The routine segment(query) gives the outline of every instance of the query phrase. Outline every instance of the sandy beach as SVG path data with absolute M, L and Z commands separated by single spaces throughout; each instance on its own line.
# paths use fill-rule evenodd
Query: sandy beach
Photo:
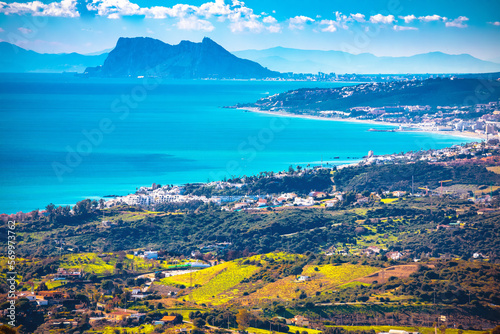
M 258 108 L 250 107 L 246 108 L 236 108 L 236 109 L 249 112 L 253 112 L 271 115 L 286 117 L 290 117 L 308 119 L 313 119 L 327 121 L 343 122 L 360 123 L 368 124 L 379 125 L 391 126 L 395 128 L 399 128 L 399 124 L 394 123 L 377 121 L 369 120 L 362 120 L 351 118 L 345 118 L 325 117 L 310 115 L 299 115 L 286 112 L 278 112 L 262 110 Z M 397 130 L 394 132 L 421 132 L 465 138 L 470 139 L 481 140 L 485 140 L 487 139 L 485 134 L 480 134 L 473 132 L 447 131 L 418 130 L 417 130 Z M 413 124 L 408 124 L 409 127 Z

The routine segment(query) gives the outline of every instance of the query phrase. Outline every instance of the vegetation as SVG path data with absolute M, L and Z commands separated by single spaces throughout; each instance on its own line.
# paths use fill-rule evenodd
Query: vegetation
M 465 96 L 474 96 L 481 93 L 485 103 L 491 101 L 496 101 L 500 98 L 500 94 L 497 90 L 491 92 L 485 88 L 478 89 L 478 81 L 473 79 L 464 79 L 454 80 L 447 78 L 437 78 L 410 82 L 404 81 L 396 82 L 361 84 L 356 86 L 335 88 L 305 88 L 291 91 L 263 98 L 255 103 L 237 105 L 236 107 L 255 107 L 265 110 L 276 110 L 276 107 L 287 112 L 303 114 L 313 114 L 325 110 L 336 110 L 345 111 L 353 107 L 364 106 L 379 107 L 400 105 L 402 100 L 407 105 L 428 105 L 432 107 L 443 106 L 462 106 Z M 350 114 L 353 117 L 365 115 L 359 112 Z M 465 115 L 478 117 L 472 109 L 470 114 Z M 414 116 L 410 114 L 405 116 Z
M 327 192 L 320 205 L 341 193 L 343 200 L 333 206 L 295 207 L 235 212 L 223 211 L 213 204 L 157 209 L 123 206 L 104 208 L 100 202 L 81 201 L 73 212 L 62 207 L 48 206 L 45 214 L 17 215 L 16 268 L 19 292 L 28 294 L 32 288 L 39 298 L 54 300 L 53 305 L 39 306 L 21 297 L 15 302 L 20 333 L 79 332 L 117 332 L 171 333 L 182 328 L 191 329 L 194 334 L 210 331 L 219 334 L 236 329 L 265 334 L 272 332 L 346 334 L 347 330 L 337 325 L 358 324 L 347 329 L 367 334 L 373 329 L 361 325 L 415 324 L 426 334 L 440 313 L 464 329 L 494 328 L 500 319 L 499 260 L 500 206 L 497 169 L 487 164 L 468 163 L 468 158 L 430 163 L 420 162 L 365 166 L 340 169 L 291 169 L 286 176 L 276 177 L 270 173 L 230 180 L 234 183 L 245 181 L 246 187 L 222 189 L 203 185 L 187 185 L 186 191 L 193 194 L 255 194 L 261 188 L 268 192 L 294 192 L 305 194 L 319 190 Z M 438 181 L 450 178 L 452 187 L 473 187 L 474 192 L 456 196 L 441 194 Z M 124 309 L 141 315 L 110 322 L 90 322 L 90 318 L 107 317 Z M 1 310 L 6 311 L 11 303 L 6 298 L 9 289 L 6 273 L 0 273 Z M 305 316 L 311 321 L 308 329 L 286 324 L 295 316 Z M 151 248 L 158 251 L 158 259 L 152 260 L 137 255 Z M 57 270 L 82 272 L 82 277 L 58 277 Z M 186 262 L 196 260 L 211 266 L 195 271 Z M 414 186 L 432 190 L 412 195 L 411 179 L 413 175 Z M 176 320 L 162 325 L 152 325 L 168 314 Z M 0 265 L 7 268 L 9 259 L 0 256 Z M 111 221 L 111 226 L 102 226 L 102 219 Z M 0 322 L 7 323 L 6 312 Z M 72 326 L 62 328 L 65 322 Z

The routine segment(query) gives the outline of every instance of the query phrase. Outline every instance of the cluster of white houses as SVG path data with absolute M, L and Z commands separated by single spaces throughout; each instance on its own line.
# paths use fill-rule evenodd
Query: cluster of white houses
M 306 206 L 321 205 L 327 207 L 334 206 L 343 200 L 345 194 L 337 191 L 329 193 L 314 191 L 305 196 L 299 196 L 295 193 L 267 194 L 255 196 L 250 195 L 244 196 L 198 196 L 190 194 L 186 194 L 183 186 L 159 186 L 154 183 L 152 187 L 141 187 L 136 193 L 110 200 L 105 203 L 106 207 L 123 204 L 146 207 L 158 204 L 173 203 L 185 203 L 197 201 L 205 203 L 213 203 L 221 206 L 222 210 L 234 211 L 247 210 L 257 210 L 269 207 L 296 206 Z M 439 162 L 444 159 L 451 158 L 461 155 L 472 155 L 478 157 L 478 152 L 498 148 L 498 139 L 491 139 L 488 143 L 470 144 L 464 146 L 458 145 L 436 150 L 412 152 L 377 156 L 371 151 L 361 161 L 348 165 L 336 166 L 342 168 L 362 164 L 382 164 L 415 161 Z M 203 187 L 212 187 L 217 190 L 244 187 L 246 183 L 238 182 L 217 181 L 203 184 Z M 265 177 L 280 178 L 291 175 L 300 177 L 304 173 L 309 172 L 310 169 L 305 168 L 292 174 L 284 172 L 270 174 Z M 404 196 L 405 192 L 393 190 L 392 195 L 396 197 Z M 315 169 L 332 169 L 316 165 Z M 491 156 L 491 153 L 484 153 L 484 157 Z M 367 199 L 357 198 L 360 203 Z

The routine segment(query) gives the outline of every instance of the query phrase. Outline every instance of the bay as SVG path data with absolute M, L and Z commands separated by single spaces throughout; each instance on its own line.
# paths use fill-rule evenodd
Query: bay
M 369 128 L 387 128 L 381 125 L 282 117 L 223 108 L 238 103 L 251 102 L 268 95 L 304 87 L 338 87 L 354 83 L 247 81 L 214 81 L 208 80 L 162 81 L 154 79 L 93 79 L 77 77 L 71 74 L 0 74 L 0 180 L 1 184 L 0 213 L 11 213 L 41 209 L 51 202 L 57 205 L 69 205 L 86 198 L 98 199 L 106 195 L 124 195 L 135 192 L 136 188 L 154 183 L 165 184 L 178 184 L 218 180 L 235 175 L 249 175 L 261 172 L 286 170 L 291 165 L 352 163 L 372 150 L 377 154 L 382 154 L 423 149 L 435 149 L 471 141 L 471 139 L 424 133 L 367 132 Z

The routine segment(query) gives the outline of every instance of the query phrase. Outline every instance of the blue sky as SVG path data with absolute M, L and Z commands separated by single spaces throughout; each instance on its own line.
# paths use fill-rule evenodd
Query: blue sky
M 303 49 L 338 50 L 354 53 L 368 52 L 380 56 L 406 56 L 433 51 L 440 51 L 453 54 L 467 53 L 484 60 L 496 59 L 500 63 L 500 0 L 419 0 L 342 0 L 277 1 L 249 0 L 244 2 L 236 0 L 188 0 L 180 2 L 152 0 L 67 0 L 55 1 L 0 2 L 0 39 L 39 52 L 55 53 L 66 52 L 90 53 L 114 47 L 119 37 L 149 36 L 174 45 L 184 39 L 199 41 L 206 35 L 229 50 L 260 49 L 278 46 Z

